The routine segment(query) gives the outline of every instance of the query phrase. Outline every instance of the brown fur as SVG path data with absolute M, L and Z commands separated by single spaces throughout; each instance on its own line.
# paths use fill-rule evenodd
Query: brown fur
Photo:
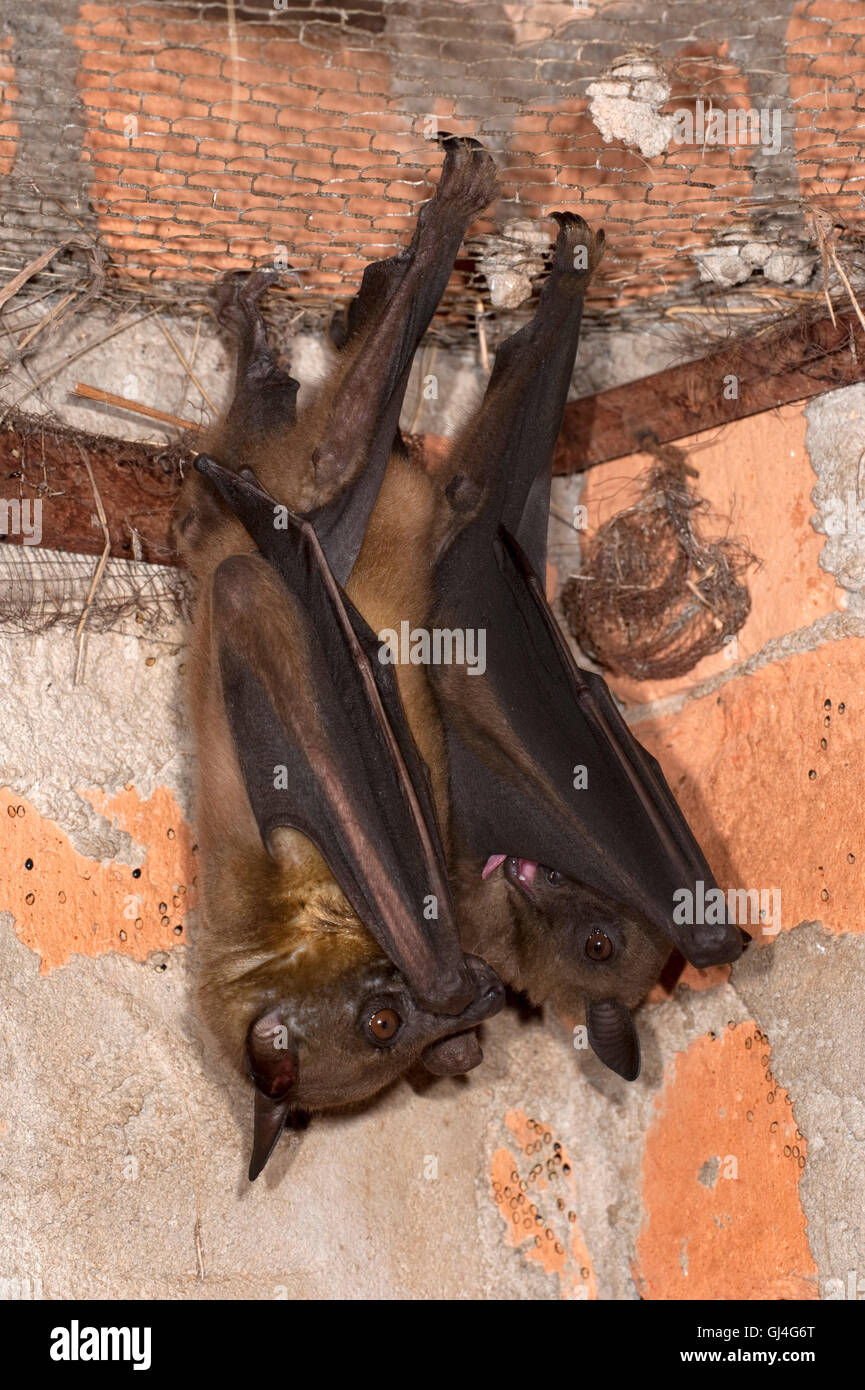
M 201 1004 L 204 1015 L 236 1064 L 243 1065 L 245 1035 L 254 1016 L 277 1002 L 292 1001 L 307 1030 L 313 1032 L 312 1001 L 318 1000 L 318 1021 L 337 1034 L 343 1010 L 341 1000 L 357 998 L 363 980 L 390 990 L 395 976 L 308 839 L 289 828 L 276 833 L 275 860 L 265 850 L 249 804 L 226 718 L 215 656 L 212 622 L 212 581 L 219 564 L 231 555 L 254 553 L 254 542 L 197 473 L 185 481 L 177 516 L 178 543 L 198 586 L 188 695 L 199 747 L 197 815 L 202 867 L 203 910 Z M 438 504 L 433 482 L 409 460 L 394 454 L 346 592 L 375 630 L 427 621 L 433 521 Z M 251 467 L 276 500 L 293 509 L 329 500 L 332 487 L 316 494 L 309 460 L 330 398 L 346 367 L 338 359 L 322 396 L 292 429 L 258 441 L 242 459 L 222 447 L 219 429 L 208 439 L 208 449 L 220 463 Z M 407 718 L 430 773 L 443 833 L 447 820 L 446 777 L 442 731 L 424 668 L 408 665 L 394 668 Z M 339 1101 L 345 1103 L 393 1079 L 378 1053 L 373 1074 L 355 1068 L 351 1035 L 339 1044 Z M 326 1067 L 313 1079 L 309 1062 L 301 1072 L 299 1104 L 334 1104 Z M 296 647 L 297 635 L 284 634 L 284 640 Z

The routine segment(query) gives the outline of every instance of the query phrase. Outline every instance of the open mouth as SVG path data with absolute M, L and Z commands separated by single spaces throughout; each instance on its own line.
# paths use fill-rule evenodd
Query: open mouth
M 489 857 L 482 871 L 482 879 L 486 879 L 501 866 L 504 865 L 504 873 L 509 882 L 522 891 L 530 899 L 533 895 L 532 890 L 538 867 L 537 862 L 515 856 L 507 856 L 503 854 L 496 854 Z

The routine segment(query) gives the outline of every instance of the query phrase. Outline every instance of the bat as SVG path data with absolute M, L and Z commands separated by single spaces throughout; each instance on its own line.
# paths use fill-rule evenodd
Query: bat
M 436 563 L 433 622 L 444 629 L 485 632 L 487 666 L 482 676 L 456 664 L 430 667 L 446 726 L 458 894 L 466 948 L 483 955 L 507 983 L 572 1016 L 584 1000 L 588 1041 L 602 1062 L 628 1080 L 638 1076 L 641 1050 L 630 1012 L 656 980 L 673 944 L 697 967 L 734 960 L 749 937 L 724 920 L 714 925 L 678 924 L 674 915 L 675 890 L 716 883 L 659 767 L 628 730 L 602 677 L 578 667 L 546 600 L 544 585 L 552 458 L 574 365 L 585 287 L 603 252 L 603 237 L 573 213 L 556 213 L 559 229 L 552 265 L 532 320 L 500 346 L 480 411 L 454 445 L 447 493 L 453 512 L 453 532 Z
M 504 989 L 491 967 L 461 948 L 446 870 L 447 790 L 444 737 L 426 674 L 413 666 L 397 672 L 379 663 L 374 625 L 428 607 L 436 504 L 428 480 L 406 458 L 397 425 L 412 358 L 448 280 L 464 232 L 496 192 L 494 163 L 474 141 L 442 136 L 445 158 L 436 194 L 422 208 L 408 249 L 367 268 L 357 298 L 332 332 L 336 352 L 329 382 L 308 407 L 298 410 L 298 383 L 271 354 L 257 302 L 275 272 L 230 278 L 219 287 L 219 316 L 239 339 L 234 399 L 183 488 L 176 521 L 179 548 L 197 583 L 189 695 L 199 752 L 197 806 L 203 907 L 200 1000 L 207 1023 L 254 1084 L 254 1135 L 249 1177 L 258 1177 L 285 1126 L 312 1112 L 366 1100 L 420 1061 L 437 1074 L 463 1073 L 482 1060 L 475 1027 L 502 1007 Z

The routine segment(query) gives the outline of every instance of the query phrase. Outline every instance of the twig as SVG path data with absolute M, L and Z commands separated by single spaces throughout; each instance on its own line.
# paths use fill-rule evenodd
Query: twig
M 18 342 L 17 347 L 19 352 L 23 351 L 38 334 L 44 328 L 62 312 L 77 295 L 78 291 L 74 290 L 69 293 L 41 318 Z
M 174 426 L 180 429 L 198 430 L 202 427 L 196 423 L 118 395 L 105 391 L 100 388 L 79 382 L 71 392 L 75 396 L 118 407 Z
M 76 629 L 77 654 L 73 684 L 78 686 L 83 649 L 83 630 L 96 592 L 109 556 L 111 547 L 110 533 L 104 508 L 91 467 L 89 457 L 80 442 L 76 441 L 80 453 L 88 474 L 96 505 L 98 517 L 102 528 L 105 544 L 92 580 L 84 608 Z
M 865 317 L 846 273 L 836 253 L 834 246 L 830 245 L 829 250 L 831 256 L 840 277 L 847 291 L 860 324 L 865 330 Z
M 44 376 L 33 383 L 26 392 L 5 408 L 0 417 L 0 425 L 4 422 L 11 411 L 16 409 L 32 394 L 62 372 L 68 366 L 77 359 L 105 343 L 118 334 L 138 325 L 156 314 L 158 310 L 154 309 L 129 323 L 122 324 L 104 336 L 86 345 L 60 363 Z
M 45 268 L 52 259 L 70 243 L 67 241 L 44 252 L 27 265 L 0 289 L 0 310 L 9 301 L 28 280 Z
M 720 630 L 724 625 L 714 612 L 711 605 L 701 593 L 695 584 L 689 579 L 685 579 L 686 586 L 705 607 L 710 611 L 715 629 Z M 705 574 L 703 578 L 708 577 Z
M 202 397 L 215 415 L 219 413 L 213 402 L 195 375 L 189 363 L 172 337 L 161 317 L 157 310 L 156 314 L 157 320 L 167 340 L 186 371 L 190 379 L 196 387 Z

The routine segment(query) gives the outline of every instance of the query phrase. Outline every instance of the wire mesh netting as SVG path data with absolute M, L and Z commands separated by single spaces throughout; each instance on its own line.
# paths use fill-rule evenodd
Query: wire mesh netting
M 389 254 L 404 239 L 441 157 L 431 137 L 440 127 L 479 134 L 497 155 L 506 196 L 469 237 L 436 329 L 459 339 L 474 331 L 479 307 L 503 314 L 524 302 L 543 269 L 550 232 L 537 219 L 565 203 L 606 226 L 611 249 L 592 297 L 596 312 L 686 311 L 742 286 L 754 312 L 779 312 L 820 296 L 823 277 L 859 276 L 863 176 L 865 17 L 849 0 L 785 0 L 755 20 L 751 4 L 675 0 L 661 8 L 647 3 L 461 3 L 451 0 L 348 0 L 344 6 L 319 3 L 84 3 L 49 0 L 6 17 L 0 43 L 0 256 L 10 272 L 38 251 L 75 235 L 100 247 L 103 295 L 190 295 L 223 270 L 281 257 L 301 271 L 304 288 L 291 291 L 291 304 L 313 317 L 355 287 L 365 261 Z M 93 263 L 72 247 L 52 263 L 57 281 L 92 282 Z

